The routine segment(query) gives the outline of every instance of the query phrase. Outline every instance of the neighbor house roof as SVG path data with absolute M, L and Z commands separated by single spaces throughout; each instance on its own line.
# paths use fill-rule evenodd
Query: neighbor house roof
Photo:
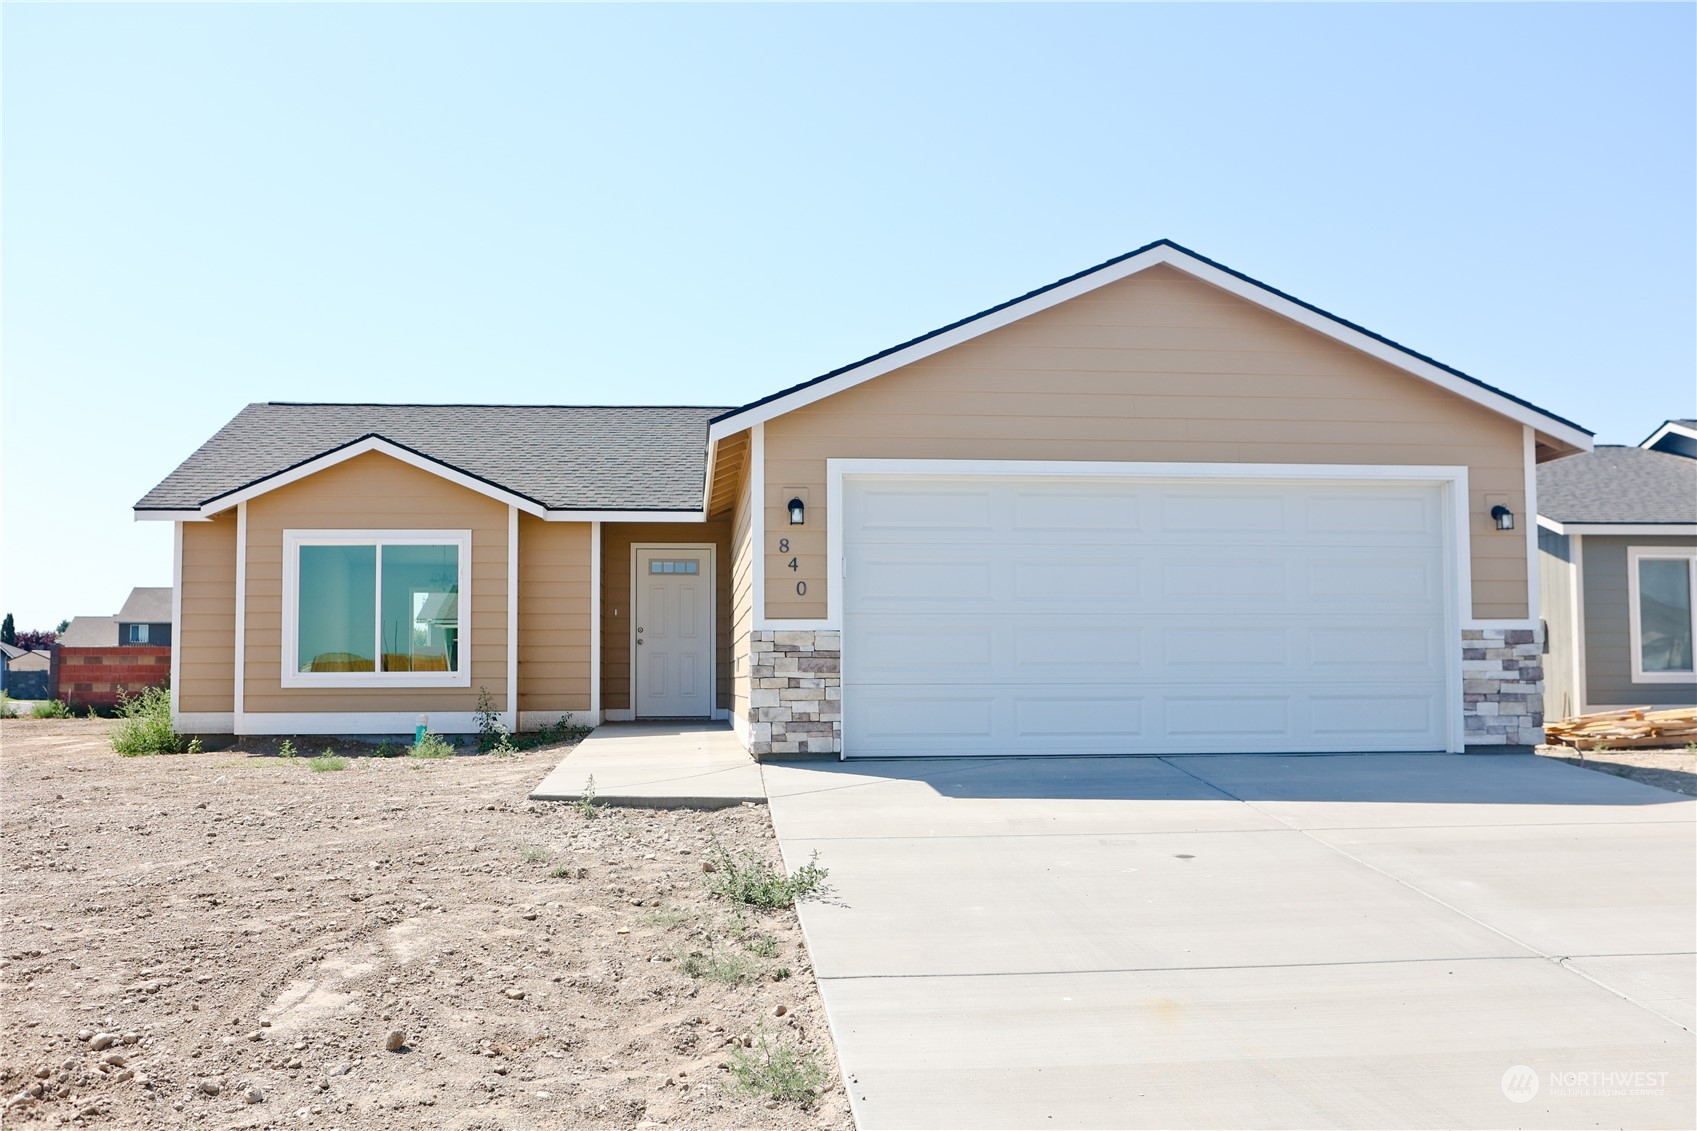
M 1685 419 L 1669 419 L 1638 446 L 1697 459 L 1697 420 Z
M 1538 510 L 1543 525 L 1559 528 L 1570 525 L 1697 526 L 1697 460 L 1642 447 L 1598 446 L 1593 451 L 1545 463 L 1537 468 Z
M 57 641 L 61 646 L 82 647 L 115 647 L 119 644 L 118 621 L 116 617 L 104 616 L 80 616 L 72 618 L 64 633 L 60 634 Z
M 1170 241 L 1164 238 L 824 374 L 726 412 L 712 420 L 711 434 L 714 440 L 788 412 L 1085 293 L 1162 264 L 1169 265 L 1291 319 L 1423 379 L 1534 428 L 1572 448 L 1589 451 L 1592 433 L 1579 425 L 1421 353 Z
M 707 421 L 725 410 L 718 407 L 332 404 L 275 402 L 249 405 L 135 505 L 139 517 L 174 517 L 185 512 L 212 513 L 241 493 L 284 483 L 294 473 L 368 450 L 384 451 L 489 493 L 501 493 L 530 511 L 700 511 L 707 463 Z
M 172 619 L 172 600 L 173 590 L 169 587 L 138 587 L 133 589 L 116 618 L 121 623 L 169 623 Z
M 28 654 L 28 650 L 0 641 L 0 656 L 4 656 L 8 661 L 13 660 Z

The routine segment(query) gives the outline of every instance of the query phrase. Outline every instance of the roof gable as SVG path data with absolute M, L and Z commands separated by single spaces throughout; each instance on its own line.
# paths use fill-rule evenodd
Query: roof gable
M 1106 285 L 1164 263 L 1261 306 L 1583 451 L 1591 448 L 1591 433 L 1575 424 L 1435 360 L 1168 241 L 1160 240 L 881 352 L 716 417 L 709 431 L 714 441 L 799 408 Z
M 1697 420 L 1681 419 L 1669 419 L 1639 445 L 1639 447 L 1684 457 L 1697 459 Z
M 173 590 L 169 587 L 135 587 L 117 615 L 117 621 L 127 623 L 169 623 L 172 619 L 172 598 Z

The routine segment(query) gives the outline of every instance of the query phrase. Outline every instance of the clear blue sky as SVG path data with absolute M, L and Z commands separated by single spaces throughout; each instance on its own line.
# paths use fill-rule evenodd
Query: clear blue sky
M 116 610 L 131 585 L 171 583 L 169 526 L 131 523 L 129 505 L 248 401 L 276 399 L 730 404 L 760 396 L 1159 237 L 1171 238 L 1595 429 L 1603 442 L 1636 442 L 1664 417 L 1697 413 L 1694 388 L 1694 10 L 1691 5 L 695 6 L 10 6 L 3 11 L 4 480 L 0 604 L 28 628 Z

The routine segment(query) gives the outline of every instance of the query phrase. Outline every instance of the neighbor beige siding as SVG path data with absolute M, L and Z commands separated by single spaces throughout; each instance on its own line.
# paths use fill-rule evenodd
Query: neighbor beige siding
M 234 708 L 236 577 L 236 519 L 233 509 L 206 522 L 182 523 L 181 622 L 176 628 L 173 643 L 178 655 L 178 709 L 183 712 L 231 712 Z
M 519 709 L 524 712 L 585 712 L 590 709 L 591 527 L 589 523 L 556 523 L 521 514 L 519 530 Z
M 703 523 L 604 523 L 602 529 L 602 568 L 601 705 L 603 710 L 627 710 L 631 708 L 630 677 L 632 628 L 631 607 L 632 546 L 639 543 L 680 544 L 712 543 L 715 547 L 715 636 L 716 708 L 730 707 L 732 682 L 731 657 L 731 566 L 729 550 L 731 527 L 728 519 Z
M 1524 502 L 1523 426 L 1168 266 L 1160 266 L 1104 287 L 765 423 L 765 612 L 771 619 L 825 617 L 826 458 L 893 458 L 1457 465 L 1469 467 L 1474 617 L 1527 617 L 1527 534 L 1497 532 L 1487 515 L 1493 502 L 1503 501 L 1530 525 Z M 784 507 L 798 493 L 808 505 L 806 526 L 788 527 Z
M 480 687 L 487 689 L 498 707 L 504 709 L 507 687 L 508 506 L 384 455 L 367 453 L 256 498 L 247 504 L 246 677 L 244 711 L 250 713 L 289 712 L 474 711 Z M 471 684 L 469 688 L 285 688 L 281 686 L 282 546 L 285 529 L 471 529 L 472 545 L 469 651 Z M 462 609 L 466 583 L 462 574 Z

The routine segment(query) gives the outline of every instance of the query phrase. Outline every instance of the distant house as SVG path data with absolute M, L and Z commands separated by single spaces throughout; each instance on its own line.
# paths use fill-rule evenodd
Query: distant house
M 51 654 L 47 649 L 26 649 L 0 642 L 0 689 L 13 699 L 32 700 L 49 698 Z
M 1636 447 L 1599 445 L 1591 452 L 1556 460 L 1538 467 L 1538 515 L 1541 583 L 1548 644 L 1545 666 L 1549 715 L 1554 718 L 1629 706 L 1675 707 L 1697 705 L 1697 671 L 1692 650 L 1697 631 L 1692 598 L 1697 591 L 1697 420 L 1669 420 Z
M 116 647 L 120 643 L 116 616 L 79 616 L 71 619 L 65 631 L 59 635 L 57 643 L 63 647 Z
M 172 589 L 168 587 L 138 587 L 133 589 L 116 618 L 118 638 L 117 643 L 125 645 L 141 645 L 170 646 L 172 642 Z

